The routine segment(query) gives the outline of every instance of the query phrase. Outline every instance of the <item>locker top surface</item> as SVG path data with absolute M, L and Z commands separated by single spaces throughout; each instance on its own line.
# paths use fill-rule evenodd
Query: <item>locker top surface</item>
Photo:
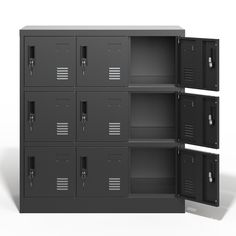
M 65 35 L 72 36 L 185 36 L 185 30 L 179 26 L 139 26 L 134 26 L 25 26 L 20 30 L 21 36 L 67 36 Z

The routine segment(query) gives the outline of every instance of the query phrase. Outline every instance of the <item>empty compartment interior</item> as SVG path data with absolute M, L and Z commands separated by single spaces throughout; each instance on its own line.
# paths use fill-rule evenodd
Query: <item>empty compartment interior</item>
M 131 132 L 130 130 L 131 139 L 174 139 L 176 131 L 175 126 L 176 115 L 175 110 L 175 94 L 166 94 L 144 93 L 132 93 L 131 96 Z
M 131 193 L 136 194 L 173 194 L 175 191 L 175 149 L 155 148 L 132 148 L 131 151 Z
M 175 84 L 175 41 L 175 37 L 131 37 L 131 55 L 130 78 L 130 83 L 133 84 Z

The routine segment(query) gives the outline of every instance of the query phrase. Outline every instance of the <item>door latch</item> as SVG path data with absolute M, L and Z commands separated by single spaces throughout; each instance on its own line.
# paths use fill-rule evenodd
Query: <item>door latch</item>
M 33 75 L 33 71 L 35 64 L 35 47 L 33 46 L 29 46 L 28 49 L 28 59 L 29 73 L 31 77 Z
M 212 183 L 213 181 L 213 176 L 211 171 L 210 173 L 209 171 L 208 176 L 209 183 Z
M 212 114 L 209 114 L 208 117 L 209 125 L 212 126 L 213 125 L 213 121 Z
M 31 133 L 33 130 L 33 125 L 35 121 L 35 102 L 33 101 L 29 101 L 28 104 L 28 119 L 30 131 Z
M 209 57 L 208 60 L 209 68 L 213 68 L 213 64 L 212 57 Z
M 215 118 L 216 120 L 216 107 L 214 106 L 212 106 L 208 109 L 210 110 L 208 116 L 208 123 L 210 126 L 214 126 L 214 125 L 216 121 Z
M 28 158 L 28 175 L 30 187 L 34 186 L 33 185 L 33 181 L 35 177 L 35 157 L 31 156 Z
M 87 158 L 86 156 L 82 156 L 81 158 L 80 156 L 80 175 L 82 182 L 82 186 L 84 192 L 85 189 L 85 184 L 88 174 L 87 162 Z
M 82 131 L 85 132 L 86 126 L 86 122 L 88 121 L 87 106 L 87 101 L 81 101 L 80 104 L 80 118 L 82 125 Z
M 214 68 L 215 55 L 215 51 L 214 48 L 211 48 L 210 52 L 210 56 L 208 58 L 208 65 L 210 69 Z
M 82 74 L 84 77 L 85 73 L 86 67 L 88 63 L 87 60 L 87 46 L 81 46 L 80 49 L 80 62 L 82 69 Z

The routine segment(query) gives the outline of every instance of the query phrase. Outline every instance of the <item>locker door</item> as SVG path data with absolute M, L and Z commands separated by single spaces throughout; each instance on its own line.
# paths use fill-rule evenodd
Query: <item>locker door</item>
M 75 86 L 76 54 L 76 42 L 75 37 L 25 37 L 25 55 L 24 59 L 25 67 L 25 86 Z
M 78 94 L 77 101 L 77 106 L 81 106 L 77 108 L 78 113 L 77 116 L 77 127 L 78 131 L 77 135 L 80 141 L 128 141 L 128 93 L 124 92 L 82 92 Z
M 193 94 L 181 94 L 179 102 L 179 128 L 180 126 L 179 135 L 181 142 L 208 147 L 215 148 L 219 148 L 219 97 L 197 95 Z
M 79 86 L 124 86 L 127 84 L 128 74 L 128 37 L 78 37 L 77 40 L 77 82 Z
M 177 161 L 177 194 L 182 198 L 206 204 L 215 206 L 219 206 L 219 155 L 208 153 L 195 151 L 185 149 L 187 150 L 181 150 L 178 156 Z
M 180 80 L 179 82 L 182 87 L 202 89 L 210 90 L 219 91 L 219 39 L 212 39 L 190 38 L 182 38 L 178 41 L 180 42 L 179 47 L 179 54 L 180 64 L 179 62 L 180 70 Z
M 75 118 L 76 114 L 75 109 L 75 94 L 72 92 L 25 92 L 25 140 L 28 141 L 74 141 L 75 137 Z
M 76 182 L 76 170 L 75 149 L 71 148 L 57 147 L 58 148 L 50 147 L 45 148 L 39 147 L 25 148 L 25 168 L 24 172 L 25 176 L 25 185 L 24 183 L 25 195 L 27 197 L 36 197 L 65 196 L 70 197 L 75 196 Z
M 77 155 L 77 164 L 78 168 L 77 177 L 77 191 L 79 197 L 88 196 L 93 197 L 104 196 L 124 196 L 128 194 L 128 148 L 118 148 L 112 147 L 108 148 L 98 147 L 82 147 L 78 149 Z

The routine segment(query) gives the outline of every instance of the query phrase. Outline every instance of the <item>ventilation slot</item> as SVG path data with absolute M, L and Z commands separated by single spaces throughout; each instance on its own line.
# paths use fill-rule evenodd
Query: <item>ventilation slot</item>
M 186 196 L 190 196 L 190 197 L 194 196 L 195 188 L 194 190 L 194 185 L 192 180 L 186 179 L 184 182 L 184 193 Z
M 56 127 L 56 131 L 58 136 L 67 135 L 69 134 L 69 123 L 61 123 L 57 122 Z
M 67 67 L 56 67 L 57 80 L 68 80 L 68 72 L 69 68 Z
M 120 135 L 120 123 L 109 123 L 109 135 Z
M 184 81 L 188 82 L 192 82 L 193 80 L 193 69 L 191 68 L 184 68 Z
M 69 189 L 69 182 L 68 178 L 56 178 L 56 187 L 57 191 L 68 191 Z
M 109 178 L 109 191 L 120 191 L 120 178 Z
M 109 67 L 109 80 L 120 80 L 120 67 Z
M 184 127 L 184 137 L 189 138 L 194 138 L 194 126 L 190 124 L 185 124 Z

